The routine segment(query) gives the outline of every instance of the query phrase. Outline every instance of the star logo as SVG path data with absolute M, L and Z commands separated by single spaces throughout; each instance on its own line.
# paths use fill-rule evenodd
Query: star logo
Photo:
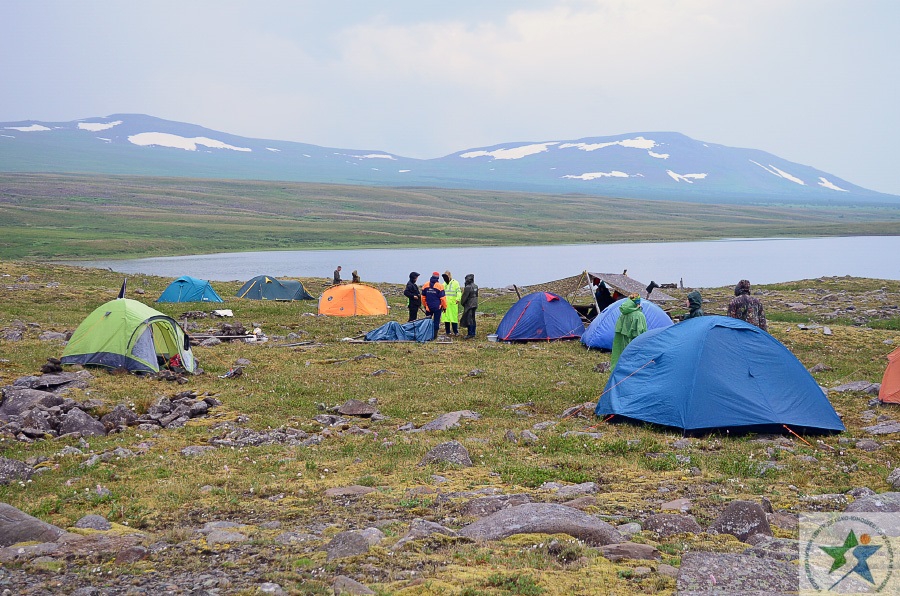
M 889 514 L 865 512 L 861 513 L 801 514 L 801 542 L 806 545 L 801 550 L 801 568 L 806 572 L 801 574 L 801 592 L 854 593 L 898 593 L 896 582 L 891 582 L 897 563 L 891 537 L 884 529 L 896 527 L 898 520 L 896 514 Z
M 880 549 L 881 545 L 870 545 L 871 539 L 870 534 L 862 534 L 858 540 L 855 531 L 851 529 L 846 537 L 842 546 L 830 547 L 820 547 L 822 551 L 829 555 L 833 560 L 829 573 L 832 573 L 842 568 L 847 564 L 846 557 L 848 551 L 854 556 L 857 561 L 855 565 L 836 582 L 832 585 L 832 589 L 852 573 L 856 573 L 871 584 L 875 584 L 871 571 L 868 564 L 868 559 Z

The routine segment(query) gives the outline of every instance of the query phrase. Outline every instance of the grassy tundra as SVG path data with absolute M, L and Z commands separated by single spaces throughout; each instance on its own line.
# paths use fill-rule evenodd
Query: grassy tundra
M 233 298 L 240 282 L 213 284 L 239 322 L 260 327 L 271 339 L 266 343 L 230 343 L 194 350 L 205 373 L 179 385 L 149 378 L 95 371 L 89 388 L 69 396 L 103 401 L 103 411 L 123 402 L 141 413 L 161 397 L 187 390 L 213 394 L 224 404 L 182 428 L 151 433 L 132 430 L 88 441 L 91 454 L 126 447 L 139 455 L 82 467 L 83 458 L 57 454 L 74 440 L 0 441 L 0 456 L 29 461 L 45 470 L 27 482 L 0 486 L 0 500 L 64 528 L 90 512 L 105 516 L 121 531 L 140 529 L 145 544 L 164 543 L 171 547 L 150 560 L 120 566 L 111 561 L 69 561 L 60 569 L 29 569 L 52 592 L 55 573 L 80 574 L 84 585 L 134 581 L 147 574 L 221 566 L 239 575 L 250 570 L 296 594 L 327 594 L 333 576 L 347 574 L 383 594 L 486 594 L 673 593 L 674 579 L 657 571 L 659 562 L 609 562 L 594 549 L 566 536 L 519 535 L 483 546 L 453 538 L 431 538 L 396 552 L 391 548 L 415 517 L 457 528 L 473 520 L 460 514 L 459 499 L 443 499 L 447 494 L 484 489 L 530 494 L 535 501 L 553 500 L 541 484 L 595 482 L 602 487 L 586 510 L 618 524 L 660 512 L 660 504 L 683 496 L 692 500 L 692 512 L 704 528 L 733 499 L 769 499 L 775 508 L 793 512 L 832 507 L 804 500 L 807 496 L 843 492 L 859 486 L 888 491 L 885 478 L 900 460 L 897 438 L 876 436 L 882 447 L 872 453 L 853 446 L 872 422 L 871 410 L 896 418 L 895 407 L 869 407 L 871 396 L 853 392 L 829 395 L 849 430 L 842 435 L 802 440 L 789 436 L 776 447 L 757 436 L 708 435 L 676 450 L 677 432 L 642 426 L 602 423 L 592 416 L 561 418 L 567 407 L 597 400 L 609 374 L 598 371 L 609 356 L 570 342 L 509 345 L 484 341 L 516 297 L 483 288 L 478 342 L 363 344 L 343 342 L 391 319 L 406 321 L 401 286 L 381 285 L 393 310 L 387 318 L 331 318 L 314 316 L 316 302 L 262 303 Z M 762 287 L 772 333 L 808 366 L 826 365 L 815 377 L 825 388 L 853 380 L 880 381 L 887 353 L 900 342 L 900 319 L 870 310 L 899 304 L 900 282 L 866 279 L 828 278 Z M 20 321 L 30 326 L 23 341 L 0 341 L 0 385 L 37 372 L 48 357 L 61 355 L 62 344 L 38 340 L 41 330 L 72 331 L 93 308 L 116 296 L 122 277 L 112 272 L 5 260 L 0 265 L 0 330 Z M 224 421 L 257 430 L 285 427 L 322 432 L 312 417 L 349 399 L 373 400 L 387 421 L 355 420 L 368 434 L 339 429 L 317 446 L 302 448 L 271 446 L 219 449 L 189 459 L 178 454 L 186 446 L 207 444 Z M 739 551 L 746 547 L 731 537 L 687 534 L 659 541 L 645 531 L 632 540 L 656 545 L 665 563 L 678 567 L 681 555 L 691 549 Z M 339 531 L 364 528 L 378 523 L 389 537 L 366 555 L 326 562 L 321 546 Z M 210 548 L 195 530 L 207 521 L 234 520 L 250 528 L 251 543 Z M 427 450 L 450 439 L 467 446 L 474 467 L 417 466 Z M 460 428 L 442 432 L 407 433 L 396 430 L 405 423 L 425 424 L 443 413 L 469 409 L 481 415 L 479 420 L 464 419 Z M 129 281 L 129 297 L 151 303 L 171 280 L 134 275 Z M 356 484 L 377 489 L 364 497 L 340 500 L 324 496 L 325 489 Z M 722 314 L 731 288 L 704 289 L 707 314 Z M 275 542 L 273 536 L 286 529 L 317 534 L 318 540 L 288 546 Z M 505 439 L 546 420 L 556 422 L 531 444 Z M 834 296 L 856 304 L 856 314 L 834 317 Z M 186 311 L 210 305 L 153 305 L 178 319 Z M 220 378 L 240 357 L 251 361 L 238 378 Z M 57 213 L 49 208 L 19 211 L 38 223 Z M 799 329 L 797 323 L 826 323 L 834 334 Z M 48 231 L 47 257 L 66 245 Z M 562 437 L 564 431 L 600 431 L 600 438 Z M 308 290 L 318 296 L 324 280 L 302 279 Z M 199 319 L 200 331 L 214 327 L 220 320 Z M 217 249 L 212 237 L 190 249 Z M 173 251 L 171 233 L 155 249 Z M 147 208 L 137 199 L 121 216 Z M 280 521 L 282 530 L 267 530 L 262 523 Z M 256 593 L 236 583 L 236 593 Z M 649 565 L 651 573 L 635 573 L 637 567 Z

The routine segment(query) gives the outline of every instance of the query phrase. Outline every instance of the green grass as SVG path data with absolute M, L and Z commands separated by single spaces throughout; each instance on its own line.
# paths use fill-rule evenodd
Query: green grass
M 0 174 L 0 258 L 71 260 L 144 257 L 236 251 L 448 246 L 537 245 L 603 242 L 652 242 L 751 237 L 792 237 L 895 234 L 900 217 L 900 206 L 737 206 L 632 200 L 571 194 L 560 195 L 419 188 L 391 188 L 275 182 L 232 181 L 126 176 L 88 176 L 49 174 Z

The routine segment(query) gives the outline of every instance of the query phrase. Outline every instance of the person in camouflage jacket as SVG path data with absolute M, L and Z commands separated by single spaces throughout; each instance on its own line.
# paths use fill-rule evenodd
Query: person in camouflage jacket
M 743 320 L 756 326 L 767 332 L 767 321 L 765 317 L 763 306 L 759 299 L 751 296 L 751 289 L 749 280 L 741 280 L 734 289 L 735 296 L 730 302 L 727 311 L 727 315 L 731 317 Z

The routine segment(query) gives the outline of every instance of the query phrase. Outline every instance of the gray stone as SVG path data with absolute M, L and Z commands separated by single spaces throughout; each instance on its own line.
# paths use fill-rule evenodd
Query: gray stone
M 756 542 L 751 548 L 745 550 L 743 554 L 748 554 L 763 558 L 780 560 L 785 561 L 791 561 L 798 560 L 800 555 L 799 548 L 799 541 L 789 539 L 768 537 L 764 537 Z
M 335 596 L 339 596 L 344 594 L 359 595 L 373 595 L 377 593 L 364 585 L 348 577 L 342 575 L 336 577 L 333 582 L 332 586 Z
M 368 552 L 371 546 L 369 541 L 364 535 L 357 531 L 346 531 L 338 534 L 327 544 L 323 548 L 327 554 L 326 560 L 329 562 L 337 559 L 359 555 Z
M 45 331 L 39 335 L 38 339 L 42 341 L 64 341 L 68 338 L 65 333 L 56 332 L 52 331 Z
M 221 544 L 229 544 L 246 542 L 249 538 L 244 533 L 227 530 L 217 529 L 208 533 L 206 537 L 207 544 L 211 546 Z
M 871 452 L 875 451 L 881 448 L 881 445 L 877 442 L 871 439 L 865 439 L 858 441 L 855 445 L 855 447 L 864 451 Z
M 688 595 L 712 594 L 727 595 L 732 594 L 746 596 L 753 594 L 765 594 L 769 596 L 797 592 L 799 583 L 798 568 L 789 563 L 742 554 L 697 552 L 688 552 L 683 555 L 676 583 L 678 594 L 682 596 Z
M 394 545 L 394 549 L 398 550 L 408 543 L 418 539 L 422 539 L 435 534 L 439 534 L 449 536 L 457 536 L 456 532 L 439 524 L 418 518 L 411 521 L 409 532 Z
M 311 541 L 318 540 L 318 537 L 312 534 L 293 532 L 284 532 L 275 537 L 275 541 L 282 544 L 288 544 L 301 543 Z
M 337 408 L 337 413 L 346 416 L 351 416 L 368 418 L 379 412 L 375 407 L 359 400 L 351 399 L 346 402 Z
M 0 457 L 0 485 L 7 485 L 15 481 L 24 481 L 29 479 L 33 472 L 33 468 L 22 461 Z
M 497 512 L 503 509 L 524 504 L 531 502 L 531 498 L 526 494 L 513 494 L 511 495 L 503 495 L 483 497 L 474 499 L 465 504 L 461 509 L 461 513 L 468 516 L 483 517 Z
M 634 522 L 629 522 L 616 526 L 619 531 L 623 536 L 628 537 L 641 532 L 642 528 L 641 524 Z
M 845 508 L 845 512 L 893 513 L 900 512 L 900 492 L 887 492 L 865 497 L 858 499 Z
M 623 559 L 646 560 L 660 560 L 661 556 L 659 551 L 651 545 L 628 542 L 612 544 L 602 546 L 598 549 L 604 557 L 613 562 L 619 561 Z
M 357 485 L 350 485 L 352 486 L 330 488 L 325 491 L 325 496 L 330 497 L 336 497 L 359 496 L 374 492 L 378 489 Z
M 193 457 L 201 455 L 210 451 L 214 451 L 217 447 L 206 445 L 192 445 L 183 448 L 180 452 L 181 455 L 185 457 Z
M 663 511 L 678 511 L 683 513 L 689 511 L 691 508 L 691 500 L 687 498 L 683 498 L 670 501 L 662 504 L 659 508 Z
M 864 427 L 863 430 L 874 435 L 879 435 L 900 433 L 900 422 L 889 420 L 888 421 L 884 421 L 872 426 Z
M 11 386 L 7 386 L 2 388 L 2 400 L 0 400 L 0 420 L 8 420 L 10 416 L 20 416 L 26 411 L 37 407 L 44 408 L 49 408 L 63 404 L 63 398 L 52 393 L 28 388 L 16 388 Z
M 84 436 L 102 436 L 106 434 L 106 427 L 102 423 L 77 407 L 72 409 L 61 417 L 59 431 L 60 435 L 77 432 Z
M 643 529 L 651 531 L 663 538 L 678 534 L 702 532 L 702 528 L 692 515 L 686 515 L 662 513 L 648 517 L 643 524 Z
M 726 509 L 712 524 L 708 529 L 709 534 L 729 534 L 735 536 L 742 542 L 755 534 L 763 534 L 771 536 L 772 532 L 765 512 L 759 504 L 747 501 L 734 501 Z
M 124 428 L 130 426 L 137 420 L 137 416 L 132 410 L 121 404 L 114 406 L 112 411 L 102 417 L 100 421 L 108 431 L 118 428 Z
M 576 497 L 597 493 L 599 489 L 598 485 L 592 481 L 574 485 L 563 485 L 556 483 L 545 483 L 540 487 L 543 489 L 552 490 L 557 498 L 564 499 L 570 499 Z
M 5 503 L 0 503 L 0 547 L 5 547 L 21 542 L 31 541 L 40 542 L 52 542 L 64 534 L 64 530 L 33 517 Z
M 830 389 L 830 391 L 839 392 L 837 393 L 852 391 L 858 391 L 870 394 L 877 394 L 880 388 L 880 384 L 867 381 L 852 381 Z
M 257 586 L 258 591 L 263 594 L 271 594 L 275 596 L 287 596 L 287 592 L 278 584 L 273 582 L 264 582 Z
M 440 444 L 428 451 L 418 466 L 423 466 L 434 463 L 447 463 L 467 467 L 474 466 L 467 450 L 464 446 L 457 441 L 452 441 Z
M 524 430 L 520 433 L 520 437 L 523 443 L 528 444 L 533 444 L 539 441 L 537 436 L 532 432 L 528 430 Z
M 596 546 L 624 542 L 622 535 L 611 525 L 576 509 L 555 504 L 530 503 L 502 510 L 462 528 L 458 531 L 459 535 L 476 540 L 498 540 L 512 535 L 526 533 L 542 533 L 549 534 L 564 533 Z
M 469 410 L 464 410 L 444 414 L 433 421 L 422 426 L 416 430 L 423 431 L 443 431 L 459 427 L 461 418 L 465 418 L 478 420 L 482 417 L 478 414 Z
M 886 481 L 895 489 L 900 490 L 900 468 L 895 468 L 887 477 Z M 2 484 L 2 474 L 0 474 L 0 484 Z M 0 469 L 2 469 L 2 462 L 0 462 Z
M 131 564 L 145 559 L 149 557 L 150 551 L 145 547 L 138 545 L 132 545 L 121 550 L 116 554 L 115 561 L 116 565 L 122 565 Z
M 799 526 L 799 520 L 797 515 L 784 512 L 776 512 L 776 513 L 768 515 L 768 519 L 770 526 L 774 526 L 781 529 L 791 531 L 796 531 Z
M 82 517 L 75 523 L 74 527 L 78 528 L 99 530 L 104 531 L 111 529 L 112 527 L 111 523 L 105 518 L 99 515 L 91 514 Z

